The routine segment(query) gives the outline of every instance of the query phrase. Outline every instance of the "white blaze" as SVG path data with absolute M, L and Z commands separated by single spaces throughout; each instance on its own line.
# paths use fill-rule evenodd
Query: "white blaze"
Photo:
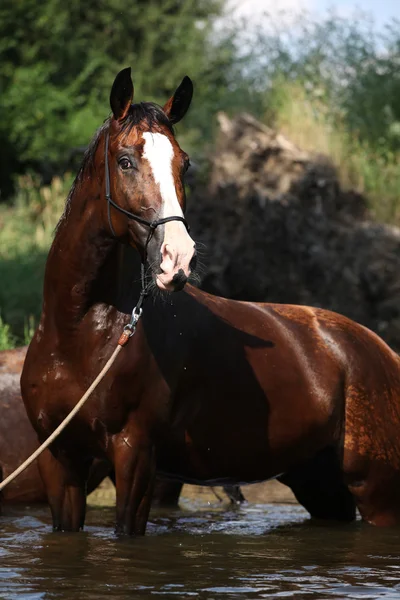
M 147 159 L 151 167 L 155 181 L 159 185 L 161 196 L 163 203 L 161 218 L 172 216 L 183 216 L 182 210 L 178 201 L 172 170 L 172 162 L 174 155 L 173 147 L 170 141 L 166 135 L 159 133 L 144 132 L 142 135 L 145 141 L 143 154 L 143 158 Z M 183 223 L 178 223 L 185 229 Z
M 151 168 L 155 182 L 159 187 L 162 203 L 161 211 L 158 218 L 163 218 L 173 216 L 183 217 L 183 213 L 177 197 L 173 173 L 173 167 L 174 149 L 168 137 L 161 133 L 143 132 L 144 146 L 142 157 L 147 160 Z M 189 264 L 194 252 L 194 243 L 182 222 L 175 220 L 164 224 L 164 240 L 161 247 L 162 261 L 160 265 L 162 273 L 156 277 L 160 286 L 166 289 L 175 274 L 181 269 L 188 276 L 190 272 Z

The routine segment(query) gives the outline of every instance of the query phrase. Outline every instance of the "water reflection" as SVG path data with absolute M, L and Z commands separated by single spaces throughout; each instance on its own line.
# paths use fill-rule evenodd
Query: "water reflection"
M 400 594 L 400 531 L 396 529 L 377 529 L 361 524 L 328 526 L 310 522 L 302 508 L 295 506 L 263 505 L 250 505 L 236 510 L 226 510 L 216 507 L 169 512 L 156 512 L 152 514 L 147 537 L 140 539 L 116 539 L 113 532 L 114 512 L 110 509 L 90 509 L 88 516 L 88 530 L 82 534 L 49 534 L 50 523 L 46 509 L 35 510 L 32 517 L 13 511 L 0 520 L 0 598 L 35 600 L 97 599 L 106 597 L 110 600 L 132 597 L 147 599 L 159 596 L 166 598 L 232 599 L 287 598 L 375 598 L 398 599 Z

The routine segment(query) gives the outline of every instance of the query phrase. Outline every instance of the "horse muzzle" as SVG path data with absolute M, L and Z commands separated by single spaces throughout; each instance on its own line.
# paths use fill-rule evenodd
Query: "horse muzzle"
M 187 236 L 190 242 L 182 252 L 178 252 L 172 244 L 163 243 L 161 249 L 161 254 L 160 271 L 156 276 L 156 284 L 162 290 L 171 291 L 178 291 L 182 290 L 196 266 L 197 260 L 195 244 L 191 238 Z

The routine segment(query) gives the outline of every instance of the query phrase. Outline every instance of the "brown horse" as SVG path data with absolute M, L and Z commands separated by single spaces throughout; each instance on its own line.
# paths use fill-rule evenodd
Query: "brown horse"
M 0 398 L 1 412 L 0 437 L 0 461 L 1 479 L 7 476 L 18 467 L 20 463 L 37 448 L 37 436 L 27 417 L 25 408 L 21 398 L 19 381 L 26 352 L 26 347 L 14 350 L 0 352 Z M 38 471 L 37 464 L 33 463 L 18 478 L 5 488 L 1 495 L 1 502 L 24 503 L 46 502 L 45 490 Z
M 2 417 L 0 423 L 0 481 L 9 475 L 38 447 L 37 436 L 27 416 L 20 392 L 20 377 L 26 353 L 28 347 L 23 347 L 12 350 L 0 351 L 0 404 Z M 47 501 L 46 492 L 35 461 L 15 480 L 5 488 L 1 495 L 1 502 L 9 504 L 28 504 L 43 503 Z M 177 507 L 182 487 L 181 483 L 169 480 L 157 480 L 153 495 L 152 504 L 161 507 Z M 96 459 L 93 463 L 90 471 L 87 489 L 88 494 L 94 490 L 108 474 L 114 480 L 115 479 L 111 464 L 107 461 Z M 225 492 L 232 504 L 240 503 L 245 500 L 238 486 L 226 486 Z
M 0 422 L 0 481 L 9 475 L 38 447 L 37 436 L 27 416 L 20 392 L 20 377 L 26 353 L 28 347 L 22 347 L 12 350 L 0 351 L 0 403 L 2 418 Z M 43 503 L 47 501 L 46 492 L 35 461 L 15 480 L 5 488 L 1 495 L 1 502 L 11 504 L 28 504 Z M 151 504 L 160 507 L 177 507 L 183 483 L 157 478 Z M 91 493 L 107 475 L 115 482 L 112 465 L 107 461 L 97 459 L 92 463 L 86 492 Z M 238 504 L 246 501 L 239 486 L 225 486 L 224 490 L 232 504 Z
M 333 312 L 301 306 L 246 303 L 215 297 L 188 285 L 182 293 L 148 299 L 135 334 L 92 397 L 51 448 L 42 455 L 39 464 L 57 530 L 78 530 L 83 527 L 85 514 L 85 484 L 93 458 L 107 458 L 115 467 L 117 495 L 117 532 L 144 534 L 156 470 L 182 481 L 207 484 L 253 482 L 281 476 L 313 516 L 352 520 L 356 503 L 364 520 L 380 525 L 398 523 L 400 518 L 400 360 L 376 334 Z M 195 249 L 182 215 L 185 205 L 183 178 L 189 160 L 174 138 L 173 127 L 187 112 L 192 96 L 192 83 L 186 77 L 163 109 L 151 103 L 134 104 L 129 68 L 118 74 L 111 92 L 112 117 L 101 127 L 90 146 L 66 204 L 47 260 L 41 321 L 29 348 L 21 380 L 24 403 L 41 441 L 50 434 L 80 398 L 112 352 L 141 288 L 139 258 L 146 260 L 156 288 L 171 290 L 182 289 L 194 265 Z M 118 248 L 127 247 L 123 262 Z

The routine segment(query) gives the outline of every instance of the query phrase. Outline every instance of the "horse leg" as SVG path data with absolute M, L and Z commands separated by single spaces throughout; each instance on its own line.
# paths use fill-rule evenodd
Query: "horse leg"
M 178 507 L 179 498 L 183 485 L 181 482 L 162 479 L 157 477 L 155 483 L 153 495 L 153 501 L 151 505 L 161 507 Z
M 3 496 L 3 492 L 0 492 L 0 516 L 2 513 L 2 508 Z M 3 470 L 1 466 L 0 468 L 0 482 L 4 481 L 3 480 Z
M 114 439 L 114 459 L 116 490 L 116 533 L 131 535 L 144 535 L 150 509 L 156 470 L 155 450 L 154 445 L 140 434 L 136 435 L 128 435 L 125 431 Z
M 246 502 L 246 500 L 243 494 L 239 485 L 224 485 L 223 489 L 226 495 L 227 495 L 229 499 L 231 504 L 241 504 L 245 502 Z
M 168 508 L 178 507 L 179 499 L 183 486 L 181 482 L 163 479 L 156 476 L 152 497 L 152 502 L 151 504 L 153 507 Z M 115 473 L 113 469 L 108 475 L 115 486 L 116 484 Z
M 77 458 L 73 461 L 65 457 L 61 459 L 53 455 L 53 453 L 47 448 L 41 455 L 38 460 L 39 471 L 45 488 L 52 515 L 54 531 L 78 531 L 83 529 L 86 510 L 86 485 L 90 464 Z
M 349 489 L 353 496 L 363 520 L 371 524 L 379 526 L 390 526 L 400 524 L 400 471 L 380 460 L 370 460 L 353 452 L 346 452 L 345 459 L 345 473 Z
M 95 459 L 92 464 L 89 472 L 89 476 L 87 484 L 87 493 L 89 494 L 96 489 L 105 478 L 113 475 L 111 464 L 107 461 L 99 459 Z M 114 484 L 115 484 L 115 480 L 112 480 Z
M 304 464 L 296 467 L 277 479 L 291 488 L 298 502 L 315 518 L 348 522 L 353 521 L 356 516 L 356 508 L 354 499 L 345 482 L 336 449 L 332 447 L 320 451 L 315 457 Z

